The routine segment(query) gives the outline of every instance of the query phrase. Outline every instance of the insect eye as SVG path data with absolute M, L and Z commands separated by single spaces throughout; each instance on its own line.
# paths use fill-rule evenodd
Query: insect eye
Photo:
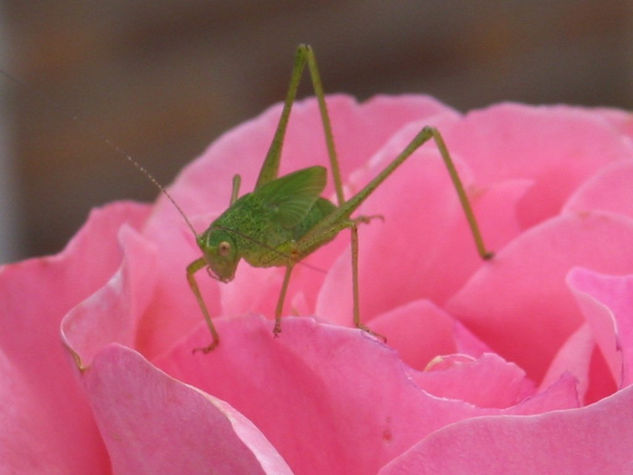
M 218 250 L 219 255 L 223 257 L 227 256 L 230 252 L 231 248 L 231 244 L 227 241 L 223 241 L 219 243 Z

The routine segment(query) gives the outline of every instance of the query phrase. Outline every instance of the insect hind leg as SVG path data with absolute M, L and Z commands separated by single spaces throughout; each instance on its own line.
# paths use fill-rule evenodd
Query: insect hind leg
M 314 92 L 318 102 L 332 177 L 339 205 L 344 202 L 344 196 L 339 163 L 335 147 L 331 123 L 325 99 L 325 95 L 315 55 L 310 45 L 300 44 L 296 50 L 294 62 L 289 85 L 281 115 L 272 141 L 263 164 L 256 184 L 257 188 L 276 178 L 278 174 L 281 153 L 288 122 L 303 72 L 307 64 Z
M 352 223 L 350 227 L 351 233 L 351 248 L 352 270 L 352 288 L 353 304 L 353 317 L 354 325 L 358 328 L 380 339 L 386 343 L 386 337 L 372 330 L 361 321 L 360 312 L 359 282 L 358 261 L 359 246 L 358 241 L 358 223 L 367 223 L 374 218 L 385 219 L 379 215 L 375 215 L 373 216 L 361 216 L 352 220 Z
M 488 260 L 494 257 L 494 252 L 487 250 L 478 224 L 465 190 L 450 154 L 443 138 L 439 131 L 434 127 L 427 126 L 422 130 L 427 132 L 433 139 L 438 149 L 452 181 L 470 228 L 478 253 L 482 259 Z

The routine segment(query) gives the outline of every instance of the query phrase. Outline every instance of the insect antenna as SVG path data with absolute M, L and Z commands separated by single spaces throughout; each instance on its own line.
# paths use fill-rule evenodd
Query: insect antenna
M 182 217 L 193 234 L 197 237 L 196 231 L 184 212 L 171 195 L 155 178 L 152 174 L 128 153 L 106 137 L 97 134 L 98 137 L 120 155 L 124 157 L 152 183 L 156 186 L 159 190 L 171 203 Z
M 22 81 L 0 68 L 0 73 L 8 79 L 22 88 L 27 90 L 45 104 L 54 109 L 63 116 L 70 118 L 77 123 L 84 127 L 84 130 L 93 137 L 102 141 L 114 151 L 127 160 L 149 180 L 173 205 L 177 211 L 182 217 L 193 234 L 197 237 L 196 231 L 184 212 L 169 193 L 147 169 L 143 166 L 128 153 L 115 143 L 95 130 L 91 129 L 79 114 L 70 113 L 58 104 L 53 101 L 42 93 L 35 89 L 30 87 Z

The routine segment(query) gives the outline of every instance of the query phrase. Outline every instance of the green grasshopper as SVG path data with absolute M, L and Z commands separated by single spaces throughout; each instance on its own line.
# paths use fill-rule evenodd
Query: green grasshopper
M 373 216 L 350 217 L 351 215 L 385 179 L 423 144 L 431 139 L 435 141 L 453 182 L 474 238 L 478 253 L 484 259 L 492 258 L 492 253 L 486 250 L 478 225 L 463 186 L 441 135 L 434 127 L 425 126 L 399 155 L 362 189 L 349 199 L 345 200 L 330 120 L 315 56 L 311 47 L 303 44 L 297 48 L 289 86 L 279 122 L 253 191 L 238 198 L 241 178 L 237 174 L 233 179 L 230 207 L 201 234 L 197 234 L 181 210 L 176 206 L 194 233 L 203 256 L 187 265 L 186 274 L 189 285 L 199 305 L 211 333 L 212 341 L 207 347 L 195 349 L 207 353 L 216 347 L 220 340 L 196 281 L 194 274 L 205 267 L 212 277 L 222 282 L 228 282 L 233 279 L 238 263 L 242 258 L 254 267 L 285 267 L 285 273 L 275 311 L 274 335 L 281 333 L 281 319 L 286 293 L 294 266 L 318 248 L 329 242 L 344 228 L 351 229 L 351 245 L 353 292 L 353 320 L 356 327 L 380 338 L 385 338 L 371 330 L 361 322 L 359 304 L 358 265 L 358 224 L 368 222 Z M 326 185 L 326 168 L 313 165 L 278 178 L 278 173 L 283 142 L 291 110 L 306 62 L 308 66 L 312 84 L 319 106 L 338 205 L 320 196 Z

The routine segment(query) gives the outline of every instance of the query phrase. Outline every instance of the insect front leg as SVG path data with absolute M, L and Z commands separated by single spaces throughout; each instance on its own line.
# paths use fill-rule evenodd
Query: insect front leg
M 194 275 L 198 271 L 206 266 L 207 264 L 204 258 L 198 258 L 189 264 L 186 271 L 187 275 L 187 280 L 192 291 L 196 298 L 212 336 L 212 342 L 208 346 L 194 349 L 193 352 L 200 351 L 207 353 L 213 350 L 219 343 L 219 336 L 212 322 L 212 320 L 201 294 Z

